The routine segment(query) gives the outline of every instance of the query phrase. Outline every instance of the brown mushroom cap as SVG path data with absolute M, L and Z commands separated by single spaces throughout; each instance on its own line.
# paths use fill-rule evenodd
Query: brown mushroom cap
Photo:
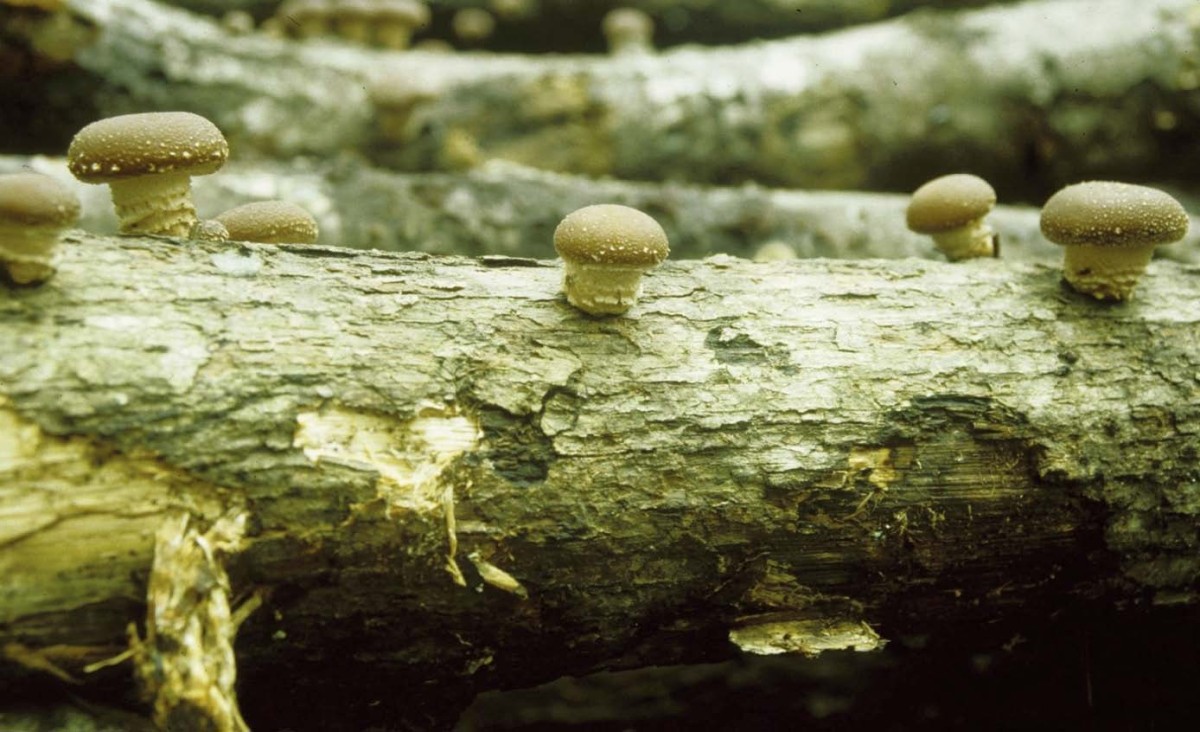
M 666 259 L 670 251 L 667 235 L 655 219 L 637 209 L 615 204 L 598 204 L 579 209 L 567 215 L 556 228 L 554 242 L 556 250 L 563 259 L 586 264 L 605 264 L 621 266 L 654 266 Z
M 36 173 L 15 173 L 0 175 L 0 224 L 27 226 L 54 226 L 69 227 L 79 220 L 81 209 L 79 199 L 73 191 L 51 177 Z
M 317 222 L 306 210 L 292 203 L 283 201 L 263 201 L 241 205 L 216 216 L 214 220 L 224 225 L 231 240 L 265 243 L 315 243 L 319 233 Z
M 1153 188 L 1119 182 L 1091 181 L 1068 186 L 1054 194 L 1044 205 L 1040 221 L 1041 232 L 1049 240 L 1060 245 L 1127 246 L 1161 245 L 1179 240 L 1188 232 L 1190 220 L 1183 206 L 1167 193 Z
M 77 133 L 68 150 L 68 167 L 77 179 L 87 183 L 105 183 L 147 175 L 176 172 L 197 175 L 211 174 L 223 165 L 229 154 L 228 144 L 218 128 L 204 117 L 186 112 L 158 112 L 116 116 L 91 123 Z
M 906 213 L 906 222 L 909 229 L 917 233 L 934 234 L 960 228 L 987 215 L 997 202 L 994 189 L 983 179 L 970 174 L 952 174 L 933 179 L 921 186 L 914 192 Z

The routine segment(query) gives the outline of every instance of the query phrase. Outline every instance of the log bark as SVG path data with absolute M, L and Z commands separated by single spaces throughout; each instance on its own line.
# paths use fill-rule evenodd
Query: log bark
M 296 43 L 254 35 L 231 38 L 213 21 L 142 0 L 75 0 L 71 12 L 101 30 L 95 42 L 79 50 L 75 61 L 98 81 L 90 101 L 101 114 L 183 107 L 211 117 L 230 137 L 236 150 L 284 156 L 364 149 L 374 158 L 405 169 L 448 168 L 501 158 L 555 170 L 640 179 L 733 182 L 752 179 L 791 187 L 910 190 L 932 174 L 963 168 L 984 174 L 1002 190 L 1036 202 L 1063 183 L 1085 177 L 1182 178 L 1198 163 L 1192 140 L 1199 124 L 1193 99 L 1200 82 L 1193 60 L 1196 24 L 1186 0 L 1077 2 L 1043 0 L 941 16 L 913 16 L 817 37 L 715 49 L 682 49 L 643 59 L 466 54 L 382 53 L 331 42 Z M 409 135 L 397 149 L 381 144 L 365 83 L 385 66 L 400 76 L 421 76 L 440 96 L 415 112 Z
M 199 214 L 207 218 L 251 200 L 278 198 L 296 202 L 318 219 L 322 241 L 348 247 L 475 256 L 493 255 L 551 259 L 553 230 L 566 213 L 597 202 L 619 202 L 651 213 L 669 234 L 673 259 L 698 259 L 719 254 L 750 258 L 771 242 L 786 244 L 798 258 L 867 259 L 942 258 L 928 237 L 909 232 L 904 221 L 908 195 L 777 190 L 754 186 L 719 188 L 603 180 L 549 173 L 506 163 L 493 163 L 465 173 L 396 173 L 353 162 L 232 163 L 215 175 L 194 179 L 193 187 Z M 1062 260 L 1062 248 L 1050 243 L 1040 234 L 1038 209 L 1001 205 L 988 218 L 1001 236 L 1001 256 L 1008 260 L 1056 265 Z M 117 226 L 107 186 L 82 185 L 72 177 L 61 158 L 0 156 L 0 172 L 31 170 L 51 176 L 75 190 L 83 202 L 82 230 L 103 234 L 116 234 Z M 1195 221 L 1184 240 L 1156 252 L 1159 257 L 1185 263 L 1200 263 L 1200 221 Z
M 174 644 L 154 646 L 150 626 L 168 635 L 175 619 L 163 610 L 196 604 L 229 638 L 256 598 L 235 645 L 245 716 L 279 725 L 321 719 L 332 730 L 397 719 L 446 721 L 477 689 L 530 684 L 593 669 L 722 657 L 735 647 L 813 653 L 835 635 L 843 647 L 875 648 L 881 639 L 1049 614 L 1075 603 L 1195 606 L 1200 602 L 1200 487 L 1195 474 L 1200 428 L 1200 269 L 1168 262 L 1154 263 L 1133 304 L 1103 306 L 1061 288 L 1056 270 L 1031 262 L 818 261 L 759 265 L 727 257 L 667 264 L 647 277 L 644 299 L 628 317 L 595 321 L 568 307 L 557 294 L 560 270 L 551 263 L 500 257 L 479 260 L 316 247 L 231 246 L 76 235 L 66 242 L 61 272 L 43 288 L 6 290 L 0 304 L 0 633 L 5 676 L 36 673 L 93 684 L 129 677 L 127 665 L 84 671 L 129 647 L 128 624 L 144 620 L 133 662 L 172 660 Z M 211 546 L 191 558 L 186 581 L 166 548 Z

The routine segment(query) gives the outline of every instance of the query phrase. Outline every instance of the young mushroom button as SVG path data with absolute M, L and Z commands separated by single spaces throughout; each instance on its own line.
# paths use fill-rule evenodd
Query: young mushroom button
M 228 144 L 219 130 L 208 119 L 186 112 L 164 112 L 124 115 L 101 120 L 85 126 L 73 139 L 68 150 L 68 166 L 73 175 L 83 183 L 109 184 L 121 233 L 135 235 L 147 234 L 186 237 L 196 221 L 196 213 L 191 199 L 190 176 L 210 174 L 222 167 L 229 154 Z
M 993 256 L 995 251 L 995 234 L 984 218 L 996 204 L 996 195 L 992 187 L 981 178 L 968 174 L 953 174 L 940 177 L 927 182 L 915 191 L 906 212 L 906 224 L 912 232 L 930 235 L 938 248 L 951 261 Z
M 1070 185 L 1055 194 L 1045 203 L 1040 220 L 1041 231 L 1048 240 L 1065 247 L 1064 262 L 1064 278 L 1075 290 L 1099 299 L 1129 300 L 1157 245 L 1172 243 L 1186 236 L 1190 221 L 1182 205 L 1169 195 L 1156 189 L 1126 183 L 1094 181 Z
M 563 288 L 570 304 L 592 315 L 612 315 L 624 313 L 637 302 L 643 273 L 659 265 L 669 254 L 668 239 L 661 226 L 647 214 L 629 207 L 612 204 L 598 204 L 575 210 L 561 221 L 554 234 L 554 246 L 564 262 Z
M 0 174 L 0 262 L 13 282 L 19 284 L 35 284 L 49 279 L 57 269 L 55 251 L 61 231 L 73 226 L 80 217 L 80 202 L 75 193 L 50 177 L 34 173 Z
M 263 201 L 241 205 L 218 215 L 214 220 L 225 226 L 230 240 L 274 244 L 289 243 L 308 244 L 315 243 L 319 234 L 317 222 L 306 210 L 294 204 L 283 201 Z

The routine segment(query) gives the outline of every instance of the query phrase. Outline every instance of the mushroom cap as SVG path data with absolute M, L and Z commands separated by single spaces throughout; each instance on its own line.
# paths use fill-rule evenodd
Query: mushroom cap
M 79 220 L 81 208 L 80 203 L 76 193 L 51 177 L 37 173 L 22 173 L 0 175 L 0 224 L 27 226 L 54 226 L 69 227 Z
M 490 37 L 495 29 L 495 19 L 486 9 L 475 7 L 465 7 L 455 13 L 451 20 L 452 29 L 456 37 L 465 41 L 481 41 Z
M 440 91 L 436 81 L 427 76 L 413 74 L 397 69 L 389 69 L 371 79 L 368 84 L 368 95 L 372 103 L 379 107 L 388 108 L 401 108 L 411 106 L 419 102 L 436 99 Z
M 1139 185 L 1106 181 L 1091 181 L 1071 185 L 1055 193 L 1045 204 L 1041 213 L 1040 226 L 1043 235 L 1050 241 L 1060 245 L 1127 246 L 1161 245 L 1179 240 L 1187 233 L 1190 221 L 1186 211 L 1178 201 L 1163 191 Z
M 306 210 L 290 202 L 273 200 L 243 204 L 216 216 L 214 220 L 224 225 L 230 240 L 266 243 L 315 243 L 319 234 L 317 222 Z
M 640 37 L 653 35 L 654 29 L 654 22 L 650 15 L 644 11 L 634 8 L 619 7 L 609 11 L 602 20 L 602 31 L 607 36 L 631 36 Z
M 563 259 L 578 263 L 625 266 L 654 266 L 666 259 L 670 251 L 667 235 L 655 219 L 634 208 L 613 204 L 599 204 L 585 207 L 568 214 L 560 223 L 554 233 L 555 249 Z
M 423 26 L 429 23 L 431 16 L 428 6 L 418 0 L 380 0 L 377 12 L 380 19 L 392 22 L 402 22 L 413 27 Z
M 76 134 L 68 150 L 68 167 L 78 180 L 89 183 L 105 183 L 142 176 L 174 172 L 201 175 L 212 173 L 223 165 L 229 154 L 228 144 L 221 132 L 213 123 L 201 116 L 187 112 L 159 112 L 124 115 L 103 119 L 88 125 Z
M 917 233 L 928 234 L 938 233 L 960 228 L 987 215 L 996 203 L 996 192 L 987 182 L 978 176 L 960 173 L 942 176 L 929 181 L 921 186 L 914 192 L 906 213 L 906 222 L 909 229 Z
M 330 12 L 333 4 L 328 0 L 286 0 L 279 7 L 276 13 L 276 17 L 292 17 L 297 20 L 305 20 L 309 18 L 324 17 Z

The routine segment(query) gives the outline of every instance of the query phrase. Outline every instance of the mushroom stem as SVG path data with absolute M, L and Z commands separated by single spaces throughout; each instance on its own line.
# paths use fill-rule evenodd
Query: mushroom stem
M 595 265 L 564 260 L 564 273 L 563 288 L 571 305 L 594 315 L 613 315 L 625 313 L 636 303 L 641 291 L 641 278 L 648 268 L 639 266 Z
M 304 39 L 312 39 L 326 34 L 328 27 L 326 19 L 316 14 L 311 15 L 306 15 L 296 19 L 296 33 L 299 38 Z
M 995 231 L 981 218 L 959 228 L 931 234 L 937 248 L 944 253 L 949 261 L 957 261 L 974 258 L 989 257 L 994 256 Z
M 110 186 L 121 233 L 129 235 L 158 235 L 180 237 L 187 237 L 198 219 L 191 199 L 190 184 L 190 175 L 183 173 L 168 173 L 158 175 L 111 181 Z
M 409 48 L 413 32 L 412 28 L 405 24 L 392 22 L 380 24 L 376 29 L 378 44 L 385 48 L 392 50 L 404 50 Z
M 11 280 L 18 284 L 29 284 L 42 282 L 50 278 L 57 271 L 55 251 L 61 227 L 45 226 L 14 226 L 0 225 L 0 261 L 6 269 Z
M 1151 244 L 1142 246 L 1074 245 L 1065 247 L 1064 262 L 1064 278 L 1075 290 L 1099 299 L 1109 299 L 1121 301 L 1132 299 L 1133 291 L 1139 279 L 1152 257 L 1155 246 Z
M 371 34 L 371 28 L 367 19 L 363 17 L 344 17 L 339 20 L 337 24 L 337 31 L 339 36 L 346 40 L 359 45 L 367 45 Z

